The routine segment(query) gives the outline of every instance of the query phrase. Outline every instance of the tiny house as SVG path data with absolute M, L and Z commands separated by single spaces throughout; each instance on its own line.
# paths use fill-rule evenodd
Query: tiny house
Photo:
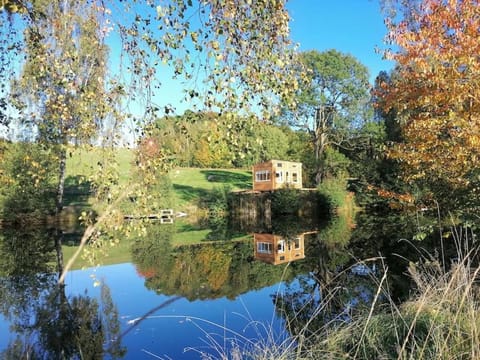
M 269 160 L 269 161 L 257 164 L 253 166 L 253 191 L 270 191 L 286 187 L 302 189 L 302 163 L 298 162 L 285 161 L 281 160 Z
M 254 255 L 255 259 L 268 263 L 276 265 L 305 258 L 304 234 L 300 234 L 289 241 L 278 235 L 263 233 L 254 233 Z

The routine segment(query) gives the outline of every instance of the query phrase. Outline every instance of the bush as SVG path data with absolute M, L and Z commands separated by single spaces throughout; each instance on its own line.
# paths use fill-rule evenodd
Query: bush
M 302 203 L 302 199 L 300 191 L 296 189 L 286 188 L 285 188 L 274 191 L 272 194 L 272 198 L 271 209 L 273 215 L 288 215 L 297 214 L 299 211 Z
M 323 196 L 327 198 L 329 205 L 331 210 L 334 210 L 345 205 L 345 200 L 348 194 L 347 187 L 347 182 L 342 178 L 328 178 L 323 181 L 318 187 L 318 192 Z
M 200 207 L 206 210 L 207 215 L 206 224 L 212 231 L 209 237 L 210 240 L 216 240 L 226 235 L 228 220 L 229 198 L 232 187 L 229 185 L 224 185 L 221 187 L 215 187 L 210 191 L 206 192 L 202 198 L 200 203 Z
M 53 175 L 57 173 L 55 158 L 53 154 L 43 149 L 40 145 L 29 143 L 16 143 L 10 145 L 4 154 L 3 171 L 0 192 L 1 210 L 3 218 L 8 220 L 13 219 L 19 214 L 28 214 L 33 217 L 46 215 L 55 211 L 55 179 Z

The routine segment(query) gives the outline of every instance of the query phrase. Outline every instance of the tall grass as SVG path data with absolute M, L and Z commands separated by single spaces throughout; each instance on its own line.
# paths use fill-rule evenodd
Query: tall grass
M 373 305 L 370 312 L 337 329 L 329 332 L 329 336 L 318 340 L 311 353 L 316 356 L 306 358 L 366 359 L 480 359 L 480 320 L 478 316 L 480 295 L 477 280 L 480 267 L 474 264 L 476 252 L 459 253 L 459 260 L 451 264 L 449 269 L 445 270 L 444 266 L 434 259 L 425 259 L 421 264 L 410 264 L 408 271 L 415 285 L 415 290 L 409 300 L 398 306 L 391 301 L 375 309 Z M 389 297 L 388 288 L 381 280 L 376 299 L 383 295 Z

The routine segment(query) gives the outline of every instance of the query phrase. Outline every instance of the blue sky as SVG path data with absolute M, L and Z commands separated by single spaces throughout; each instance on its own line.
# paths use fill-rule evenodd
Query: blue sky
M 381 70 L 390 70 L 393 66 L 392 61 L 382 60 L 382 55 L 375 52 L 375 47 L 384 48 L 383 39 L 386 32 L 378 0 L 290 0 L 287 4 L 291 18 L 291 36 L 294 42 L 300 43 L 300 51 L 315 50 L 321 51 L 333 49 L 353 55 L 363 64 L 369 67 L 371 83 Z
M 381 70 L 390 70 L 393 66 L 392 61 L 382 60 L 382 54 L 376 52 L 375 49 L 385 47 L 383 40 L 386 33 L 386 29 L 380 9 L 379 0 L 288 0 L 287 6 L 292 20 L 290 26 L 292 40 L 300 45 L 299 51 L 314 50 L 322 51 L 333 49 L 353 55 L 370 70 L 370 80 L 371 84 Z M 182 97 L 182 83 L 168 79 L 171 72 L 164 67 L 164 87 L 157 91 L 157 99 L 161 99 L 161 105 L 172 104 L 180 114 L 191 106 L 181 101 Z
M 375 52 L 375 47 L 383 47 L 383 41 L 386 31 L 380 9 L 379 0 L 288 0 L 287 5 L 292 21 L 290 25 L 292 41 L 300 43 L 300 51 L 313 50 L 323 51 L 333 49 L 355 56 L 358 60 L 369 68 L 371 84 L 381 70 L 389 70 L 393 67 L 393 63 L 382 59 L 382 55 Z M 156 103 L 161 106 L 172 104 L 180 115 L 186 109 L 191 108 L 191 104 L 181 103 L 183 95 L 182 91 L 183 87 L 180 81 L 174 81 L 170 79 L 172 71 L 166 67 L 162 67 L 159 72 L 164 86 L 156 92 Z M 137 106 L 135 113 L 142 114 L 143 110 Z

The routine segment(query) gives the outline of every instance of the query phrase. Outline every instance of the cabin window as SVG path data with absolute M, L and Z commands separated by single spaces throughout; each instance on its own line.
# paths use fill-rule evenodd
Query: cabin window
M 272 252 L 272 244 L 270 243 L 262 242 L 258 242 L 257 245 L 257 253 L 271 254 Z
M 295 250 L 299 250 L 300 248 L 300 237 L 296 237 L 294 240 L 294 248 Z
M 284 182 L 283 181 L 283 172 L 281 171 L 277 172 L 276 173 L 276 181 L 280 183 Z
M 298 181 L 298 173 L 294 172 L 292 174 L 292 181 L 293 183 L 297 183 Z
M 258 182 L 270 181 L 271 177 L 270 176 L 270 171 L 268 170 L 260 170 L 255 173 L 255 181 Z
M 285 251 L 285 241 L 283 240 L 279 240 L 277 244 L 277 252 L 280 253 L 284 253 Z

